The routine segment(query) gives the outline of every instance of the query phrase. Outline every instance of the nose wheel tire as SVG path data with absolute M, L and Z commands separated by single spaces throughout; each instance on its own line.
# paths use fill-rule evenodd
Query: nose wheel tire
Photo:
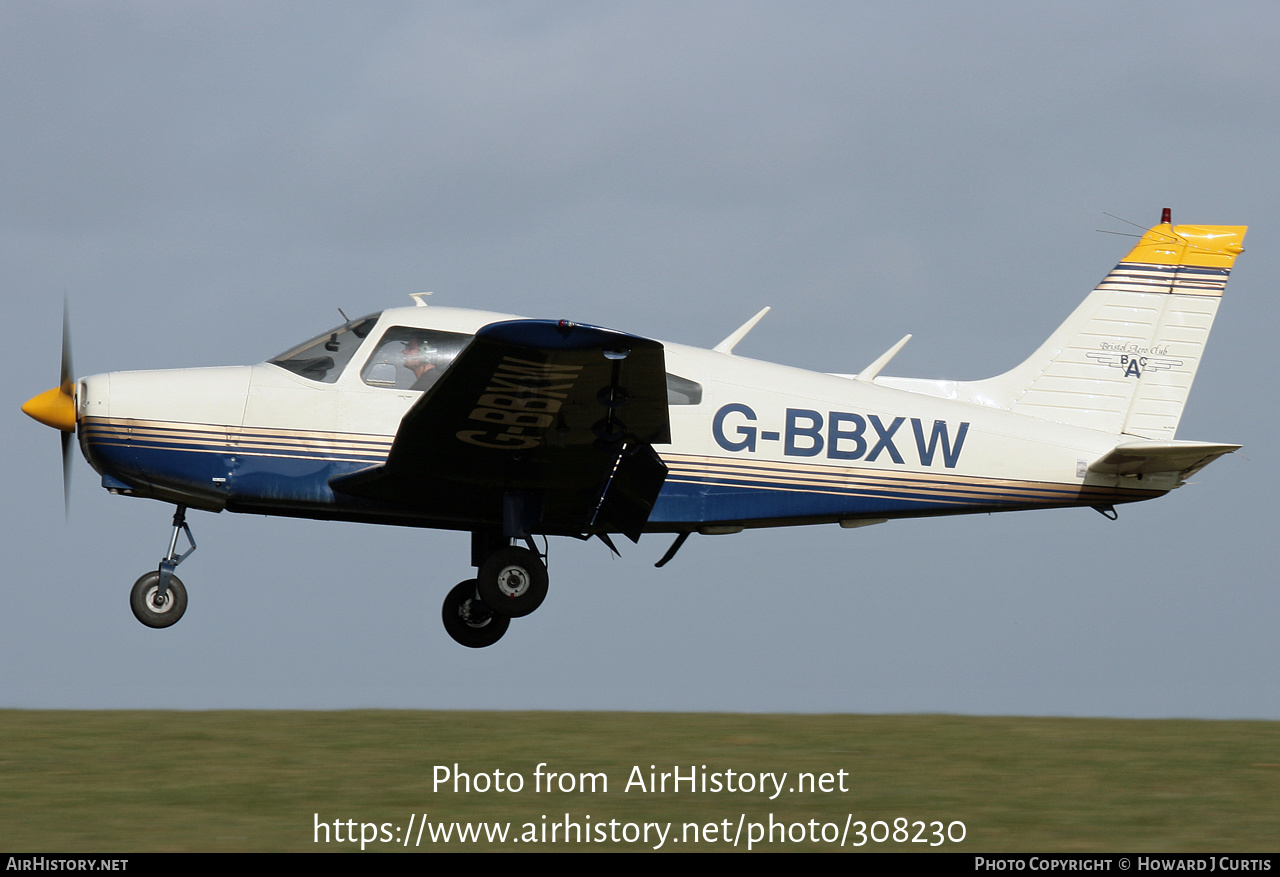
M 494 613 L 476 597 L 476 579 L 462 581 L 450 591 L 444 601 L 442 613 L 445 629 L 456 642 L 470 648 L 484 648 L 497 642 L 507 631 L 511 619 Z
M 548 586 L 548 577 L 545 565 L 537 554 L 526 548 L 513 546 L 501 549 L 493 553 L 480 568 L 477 587 L 481 599 L 498 615 L 509 617 L 521 617 L 529 614 L 538 608 L 546 597 Z
M 131 609 L 138 621 L 149 627 L 159 629 L 171 626 L 180 620 L 187 607 L 187 593 L 181 580 L 175 575 L 170 577 L 167 594 L 161 599 L 159 584 L 160 577 L 158 571 L 151 571 L 139 578 L 132 588 L 130 598 Z

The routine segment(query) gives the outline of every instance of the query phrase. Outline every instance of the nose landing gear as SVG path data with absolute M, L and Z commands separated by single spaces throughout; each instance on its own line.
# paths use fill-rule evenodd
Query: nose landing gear
M 131 591 L 130 600 L 131 610 L 140 623 L 159 630 L 171 626 L 179 621 L 187 608 L 187 594 L 184 584 L 174 573 L 175 568 L 197 548 L 185 518 L 186 506 L 178 505 L 173 518 L 173 529 L 167 554 L 160 562 L 158 570 L 146 573 L 136 581 Z M 181 555 L 177 555 L 177 541 L 180 533 L 184 533 L 190 546 Z
M 150 571 L 139 578 L 131 589 L 130 604 L 135 617 L 143 624 L 151 628 L 160 629 L 171 626 L 180 620 L 186 609 L 188 600 L 185 586 L 177 576 L 170 574 L 167 586 L 162 593 L 160 583 L 161 574 L 156 571 Z

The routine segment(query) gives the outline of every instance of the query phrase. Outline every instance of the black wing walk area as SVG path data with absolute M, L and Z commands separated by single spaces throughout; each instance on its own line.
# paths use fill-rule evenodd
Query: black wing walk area
M 459 528 L 503 527 L 505 535 L 619 533 L 638 539 L 668 471 L 651 445 L 670 443 L 663 348 L 658 342 L 601 328 L 560 321 L 520 320 L 485 325 L 439 380 L 405 414 L 385 464 L 331 480 L 334 491 L 401 506 L 439 526 Z

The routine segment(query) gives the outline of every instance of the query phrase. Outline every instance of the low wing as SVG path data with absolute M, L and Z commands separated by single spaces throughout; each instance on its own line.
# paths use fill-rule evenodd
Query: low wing
M 659 342 L 596 327 L 557 321 L 518 320 L 485 325 L 440 378 L 405 414 L 385 464 L 331 480 L 334 491 L 409 507 L 439 524 L 463 528 L 503 526 L 508 535 L 542 532 L 571 534 L 621 532 L 636 540 L 666 477 L 666 468 L 651 446 L 670 442 L 663 347 Z
M 1167 441 L 1139 441 L 1122 444 L 1089 466 L 1091 470 L 1105 474 L 1130 475 L 1165 473 L 1177 473 L 1181 482 L 1219 457 L 1239 449 L 1241 445 L 1171 440 Z

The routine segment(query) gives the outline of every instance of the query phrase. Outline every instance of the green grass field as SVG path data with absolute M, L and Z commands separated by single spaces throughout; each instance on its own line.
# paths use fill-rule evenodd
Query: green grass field
M 665 851 L 727 850 L 736 832 L 743 850 L 753 824 L 784 823 L 758 850 L 837 850 L 829 840 L 849 825 L 846 844 L 856 841 L 858 820 L 887 841 L 868 841 L 862 850 L 928 851 L 928 843 L 894 840 L 894 819 L 907 820 L 898 835 L 937 841 L 935 824 L 964 823 L 964 840 L 936 847 L 947 851 L 1274 851 L 1280 848 L 1280 723 L 900 716 L 490 712 L 94 712 L 0 711 L 0 847 L 29 852 L 263 851 L 358 851 L 361 831 L 379 835 L 365 850 L 401 851 L 408 824 L 466 822 L 510 823 L 508 840 L 430 844 L 425 833 L 418 849 L 641 850 L 657 846 L 657 832 L 628 843 L 626 824 L 669 823 Z M 452 783 L 433 789 L 437 765 L 452 771 L 454 764 L 471 775 L 520 774 L 521 791 L 452 791 Z M 707 774 L 708 792 L 684 782 L 678 791 L 625 790 L 635 767 L 647 786 L 651 773 Z M 744 776 L 786 771 L 783 792 L 740 790 Z M 591 843 L 564 841 L 566 816 Z M 608 783 L 591 790 L 581 774 L 603 774 Z M 813 791 L 796 786 L 800 773 L 812 774 Z M 713 791 L 715 779 L 726 786 L 732 769 L 734 790 Z M 538 764 L 558 777 L 534 779 Z

